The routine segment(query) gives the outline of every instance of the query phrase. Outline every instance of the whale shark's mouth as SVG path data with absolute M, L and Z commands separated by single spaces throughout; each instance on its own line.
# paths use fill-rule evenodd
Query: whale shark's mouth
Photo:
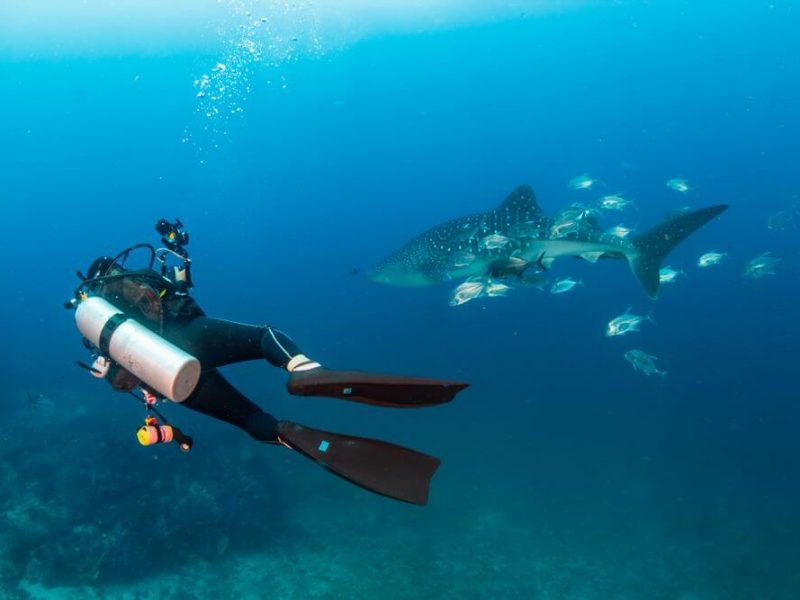
M 379 265 L 369 272 L 368 277 L 372 282 L 394 287 L 419 287 L 428 286 L 437 282 L 437 280 L 428 277 L 422 273 L 409 269 L 405 269 L 397 267 L 382 267 Z

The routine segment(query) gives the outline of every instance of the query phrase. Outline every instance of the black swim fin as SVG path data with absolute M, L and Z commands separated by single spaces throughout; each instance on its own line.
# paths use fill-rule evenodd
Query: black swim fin
M 279 421 L 278 428 L 280 441 L 320 464 L 335 474 L 370 491 L 392 498 L 414 504 L 423 505 L 427 503 L 430 481 L 440 463 L 439 459 L 410 449 L 382 441 L 317 430 L 287 421 Z
M 442 404 L 451 401 L 457 393 L 468 387 L 468 384 L 451 381 L 437 380 L 347 371 L 330 371 L 320 367 L 305 371 L 293 371 L 286 386 L 290 394 L 302 396 L 320 396 L 337 398 L 379 406 L 402 408 L 415 408 Z

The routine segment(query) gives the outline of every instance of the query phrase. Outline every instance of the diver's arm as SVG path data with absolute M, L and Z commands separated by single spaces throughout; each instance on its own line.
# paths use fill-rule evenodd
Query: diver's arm
M 93 376 L 99 379 L 105 379 L 115 391 L 128 392 L 132 391 L 141 385 L 141 381 L 131 373 L 123 368 L 109 357 L 102 356 L 98 356 L 94 362 L 90 371 Z
M 191 274 L 191 261 L 188 256 L 184 256 L 182 267 L 173 267 L 173 280 L 180 291 L 185 292 L 193 286 Z

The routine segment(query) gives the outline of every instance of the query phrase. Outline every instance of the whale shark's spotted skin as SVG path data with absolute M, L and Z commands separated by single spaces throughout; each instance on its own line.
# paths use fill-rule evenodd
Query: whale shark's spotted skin
M 594 262 L 601 258 L 626 259 L 648 295 L 656 298 L 659 285 L 658 272 L 662 260 L 677 244 L 726 209 L 728 205 L 718 205 L 673 218 L 630 241 L 602 231 L 594 218 L 581 219 L 578 228 L 566 235 L 553 236 L 553 220 L 544 215 L 530 186 L 524 185 L 519 187 L 494 210 L 455 219 L 431 228 L 410 241 L 377 265 L 369 275 L 374 281 L 394 286 L 420 286 L 485 274 L 496 259 L 514 256 L 532 262 L 542 260 L 551 261 L 561 256 L 574 256 Z M 480 243 L 489 236 L 505 236 L 509 243 Z
M 535 199 L 532 189 L 528 186 L 520 186 L 497 209 L 451 220 L 425 231 L 380 263 L 371 274 L 372 279 L 378 282 L 401 286 L 428 285 L 439 282 L 483 273 L 494 258 L 506 255 L 520 248 L 520 241 L 513 234 L 514 225 L 525 224 L 530 232 L 546 232 L 552 224 L 543 214 Z M 510 244 L 502 248 L 488 251 L 481 247 L 481 240 L 494 233 L 511 238 Z

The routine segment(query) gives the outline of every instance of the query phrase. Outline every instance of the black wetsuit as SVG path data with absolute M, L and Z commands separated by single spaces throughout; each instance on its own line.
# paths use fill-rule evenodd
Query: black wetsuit
M 218 368 L 230 364 L 259 359 L 265 359 L 276 367 L 286 368 L 288 361 L 300 352 L 298 347 L 286 334 L 269 326 L 256 326 L 202 316 L 198 316 L 188 320 L 164 322 L 164 337 L 198 359 L 202 366 L 202 373 L 195 391 L 182 403 L 187 407 L 242 428 L 258 441 L 277 442 L 277 420 L 243 395 L 219 372 Z
M 289 361 L 301 352 L 296 344 L 284 333 L 270 326 L 257 326 L 208 317 L 193 298 L 153 271 L 131 272 L 129 281 L 142 282 L 152 287 L 154 282 L 162 282 L 161 316 L 158 320 L 143 317 L 143 311 L 139 303 L 134 304 L 121 292 L 121 284 L 105 286 L 98 292 L 127 314 L 199 360 L 203 368 L 196 389 L 181 405 L 227 422 L 244 430 L 257 440 L 265 442 L 278 442 L 278 421 L 241 393 L 218 371 L 219 367 L 240 362 L 262 359 L 277 367 L 286 368 Z

